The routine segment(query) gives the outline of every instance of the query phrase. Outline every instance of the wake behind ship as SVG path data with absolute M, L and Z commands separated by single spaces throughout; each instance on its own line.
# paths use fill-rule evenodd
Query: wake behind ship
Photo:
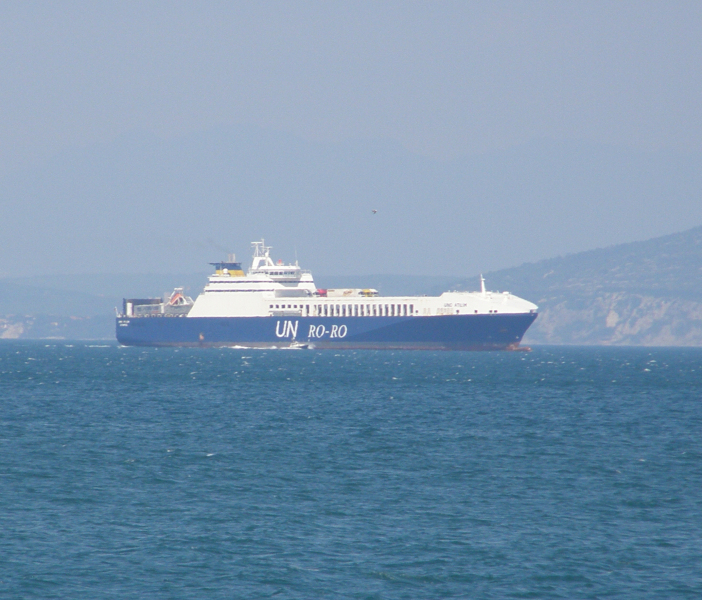
M 124 299 L 122 311 L 116 317 L 116 337 L 120 344 L 136 346 L 180 346 L 304 347 L 327 348 L 485 350 L 517 350 L 525 332 L 537 317 L 537 305 L 506 292 L 486 292 L 483 281 L 480 292 L 446 292 L 436 297 L 417 296 L 381 297 L 375 289 L 317 289 L 310 272 L 301 269 L 298 264 L 273 263 L 269 248 L 262 241 L 253 243 L 254 253 L 250 269 L 246 273 L 232 255 L 227 262 L 212 263 L 216 270 L 195 302 L 178 287 L 168 298 Z

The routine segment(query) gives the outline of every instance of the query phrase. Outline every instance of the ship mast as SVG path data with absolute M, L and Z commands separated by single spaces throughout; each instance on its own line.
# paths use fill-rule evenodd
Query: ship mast
M 253 260 L 251 270 L 253 272 L 257 271 L 262 266 L 274 266 L 271 258 L 270 257 L 270 252 L 272 248 L 265 246 L 264 238 L 260 241 L 252 242 L 252 246 L 254 250 Z

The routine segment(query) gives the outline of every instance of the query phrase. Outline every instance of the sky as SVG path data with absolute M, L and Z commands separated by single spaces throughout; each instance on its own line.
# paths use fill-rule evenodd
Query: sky
M 19 275 L 41 260 L 54 272 L 97 272 L 109 263 L 123 272 L 192 268 L 221 245 L 248 254 L 248 242 L 263 236 L 288 255 L 300 249 L 311 267 L 330 273 L 383 271 L 461 274 L 665 234 L 702 223 L 699 173 L 702 136 L 702 2 L 447 2 L 31 2 L 0 3 L 0 233 L 6 241 L 0 253 L 0 276 Z M 255 152 L 270 151 L 275 160 L 249 160 L 247 172 L 216 158 L 249 159 L 244 142 Z M 113 217 L 120 206 L 133 212 L 138 204 L 153 217 L 148 223 Z M 212 225 L 214 214 L 231 210 L 239 224 L 232 232 Z M 523 179 L 528 164 L 540 174 L 526 186 L 509 181 L 515 161 Z M 302 168 L 312 182 L 295 180 L 301 163 L 313 159 L 329 168 Z M 402 199 L 424 190 L 428 209 L 417 195 L 403 206 L 417 218 L 401 220 Z M 156 218 L 164 206 L 183 214 L 183 220 Z M 379 163 L 390 173 L 374 188 L 357 180 L 378 181 Z M 379 265 L 377 244 L 384 244 L 390 259 Z M 378 224 L 362 221 L 379 205 Z M 364 241 L 355 258 L 349 258 L 354 239 Z M 481 226 L 471 230 L 471 214 L 480 214 Z M 578 170 L 569 160 L 600 166 Z M 168 265 L 159 268 L 158 253 L 169 255 Z M 149 247 L 149 229 L 161 242 Z M 482 176 L 479 198 L 471 187 Z M 489 191 L 490 180 L 505 194 Z M 324 248 L 314 248 L 315 231 Z M 290 209 L 295 202 L 307 219 Z M 198 172 L 187 168 L 200 160 Z

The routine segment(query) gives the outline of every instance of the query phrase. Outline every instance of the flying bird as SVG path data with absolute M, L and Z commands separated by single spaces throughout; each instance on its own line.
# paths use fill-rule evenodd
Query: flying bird
M 372 213 L 375 214 L 378 212 L 377 209 L 372 209 Z

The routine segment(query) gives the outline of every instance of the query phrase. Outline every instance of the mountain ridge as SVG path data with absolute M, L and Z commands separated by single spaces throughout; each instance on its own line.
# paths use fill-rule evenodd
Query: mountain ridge
M 486 273 L 488 289 L 506 290 L 539 304 L 539 317 L 525 336 L 525 344 L 569 344 L 702 346 L 702 225 L 678 233 L 546 259 Z M 0 332 L 0 337 L 49 337 L 92 336 L 94 340 L 113 338 L 112 307 L 120 305 L 122 297 L 155 297 L 177 286 L 186 285 L 193 296 L 200 292 L 206 281 L 206 274 L 114 276 L 108 275 L 49 277 L 48 281 L 63 285 L 63 289 L 36 288 L 36 279 L 0 279 Z M 322 276 L 315 277 L 318 287 L 375 287 L 384 295 L 439 294 L 449 289 L 480 290 L 480 276 L 459 278 L 414 275 Z M 90 294 L 97 284 L 103 295 Z
M 685 231 L 638 242 L 627 243 L 539 261 L 486 274 L 491 284 L 525 297 L 539 304 L 541 314 L 524 339 L 529 343 L 651 345 L 702 345 L 702 225 Z M 457 281 L 456 286 L 468 289 L 477 283 L 476 277 Z

